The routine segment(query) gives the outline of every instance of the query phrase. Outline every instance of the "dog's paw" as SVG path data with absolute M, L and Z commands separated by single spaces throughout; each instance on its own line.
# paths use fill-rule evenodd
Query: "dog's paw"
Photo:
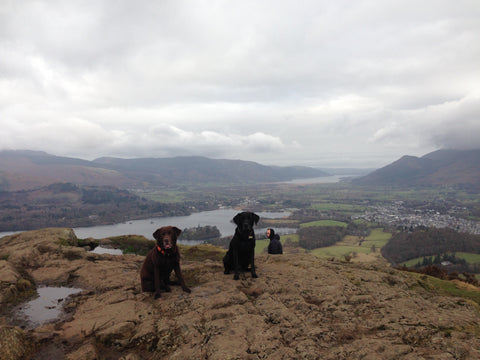
M 184 292 L 191 293 L 191 289 L 187 287 L 184 287 L 182 288 Z
M 239 280 L 239 274 L 235 274 L 234 276 L 234 280 Z
M 159 293 L 155 293 L 154 295 L 154 299 L 159 299 L 161 296 L 161 294 Z
M 258 275 L 256 273 L 252 273 L 252 278 L 258 278 Z
M 165 286 L 165 291 L 167 292 L 171 292 L 171 288 L 169 286 Z

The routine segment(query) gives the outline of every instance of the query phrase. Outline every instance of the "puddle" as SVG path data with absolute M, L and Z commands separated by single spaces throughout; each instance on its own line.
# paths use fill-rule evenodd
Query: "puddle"
M 106 247 L 96 246 L 95 249 L 91 251 L 92 253 L 101 254 L 122 255 L 123 255 L 123 253 L 121 249 L 105 248 Z
M 39 297 L 18 307 L 15 312 L 15 320 L 25 325 L 21 328 L 32 329 L 41 326 L 47 323 L 59 320 L 63 312 L 63 306 L 68 297 L 69 296 L 81 292 L 83 289 L 63 287 L 41 287 L 37 289 Z

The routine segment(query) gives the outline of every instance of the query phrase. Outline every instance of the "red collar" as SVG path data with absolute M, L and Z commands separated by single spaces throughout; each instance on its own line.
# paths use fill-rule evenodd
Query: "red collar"
M 174 251 L 168 254 L 167 255 L 164 249 L 162 249 L 157 243 L 156 247 L 158 251 L 159 252 L 163 255 L 165 255 L 169 256 L 169 254 L 174 253 L 176 252 L 177 248 L 178 247 L 174 246 Z

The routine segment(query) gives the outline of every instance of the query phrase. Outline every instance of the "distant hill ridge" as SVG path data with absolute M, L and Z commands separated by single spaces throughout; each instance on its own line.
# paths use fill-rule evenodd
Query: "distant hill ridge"
M 480 149 L 472 150 L 440 150 L 432 152 L 421 157 L 405 156 L 386 166 L 376 170 L 365 176 L 356 179 L 352 182 L 357 185 L 381 186 L 388 185 L 419 186 L 432 185 L 461 186 L 472 189 L 480 190 Z
M 0 190 L 7 191 L 15 191 L 36 188 L 58 182 L 69 182 L 81 185 L 96 186 L 110 185 L 120 188 L 129 188 L 158 187 L 182 184 L 240 184 L 283 181 L 301 178 L 328 176 L 329 174 L 322 170 L 308 167 L 297 166 L 283 167 L 262 165 L 255 162 L 238 160 L 213 159 L 197 156 L 192 156 L 168 158 L 146 158 L 126 159 L 110 157 L 102 157 L 91 161 L 67 157 L 56 156 L 41 151 L 19 150 L 0 151 Z

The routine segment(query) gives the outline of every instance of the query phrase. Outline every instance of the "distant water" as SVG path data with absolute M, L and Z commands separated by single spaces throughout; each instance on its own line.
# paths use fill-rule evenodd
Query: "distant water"
M 295 179 L 288 181 L 281 182 L 281 183 L 298 184 L 306 184 L 327 183 L 336 183 L 340 181 L 344 178 L 349 178 L 354 176 L 352 175 L 333 175 L 335 176 L 331 176 L 317 177 L 311 178 Z
M 166 217 L 153 218 L 142 220 L 133 220 L 118 224 L 87 227 L 74 228 L 75 233 L 78 238 L 89 238 L 100 239 L 114 236 L 127 235 L 142 235 L 149 239 L 153 239 L 152 234 L 157 228 L 170 225 L 175 226 L 181 229 L 190 228 L 200 226 L 216 226 L 219 230 L 222 237 L 234 234 L 236 225 L 231 220 L 240 211 L 233 209 L 228 208 L 216 210 L 194 213 L 188 216 Z M 291 213 L 286 211 L 284 212 L 256 212 L 260 217 L 271 218 L 277 218 L 288 217 Z M 285 228 L 286 229 L 278 228 L 279 234 L 290 232 L 294 232 L 296 230 Z M 193 245 L 199 241 L 182 240 L 181 243 Z M 254 229 L 258 234 L 265 229 L 258 229 Z
M 100 246 L 95 247 L 90 253 L 101 254 L 122 255 L 123 253 L 122 249 L 107 248 Z

